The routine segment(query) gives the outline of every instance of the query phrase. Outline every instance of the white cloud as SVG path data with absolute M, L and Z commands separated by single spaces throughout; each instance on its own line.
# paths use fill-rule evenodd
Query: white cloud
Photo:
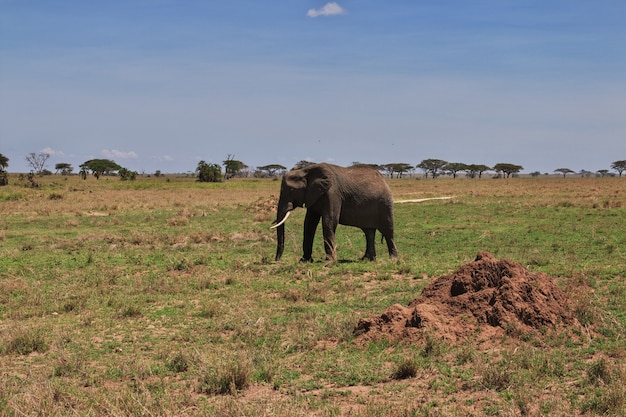
M 329 16 L 345 14 L 348 12 L 336 2 L 329 2 L 320 9 L 312 9 L 308 10 L 307 15 L 308 17 L 315 18 L 319 16 Z
M 102 155 L 107 158 L 131 159 L 137 159 L 138 157 L 137 153 L 133 151 L 126 152 L 113 149 L 114 150 L 110 150 L 104 149 L 101 152 Z
M 39 152 L 44 153 L 50 155 L 50 156 L 63 157 L 65 156 L 64 152 L 60 151 L 57 151 L 49 147 L 47 147 L 43 149 Z

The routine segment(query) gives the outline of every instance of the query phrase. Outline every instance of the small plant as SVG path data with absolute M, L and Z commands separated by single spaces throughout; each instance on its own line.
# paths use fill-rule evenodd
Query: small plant
M 38 352 L 42 353 L 48 351 L 48 346 L 41 332 L 36 329 L 20 329 L 15 331 L 13 335 L 10 335 L 4 343 L 0 350 L 3 354 L 12 354 L 27 355 L 34 352 Z
M 201 393 L 217 395 L 231 394 L 234 395 L 238 392 L 244 390 L 250 385 L 253 373 L 252 366 L 248 358 L 238 357 L 240 358 L 234 358 L 229 362 L 218 367 L 214 366 L 208 366 L 202 371 L 198 381 L 199 385 L 198 390 Z
M 169 268 L 169 270 L 174 271 L 189 271 L 193 269 L 193 262 L 186 258 L 181 258 L 183 259 L 173 261 Z
M 626 406 L 626 390 L 622 384 L 617 384 L 613 383 L 605 390 L 596 389 L 590 394 L 588 399 L 582 403 L 580 408 L 583 413 L 592 413 L 598 415 L 616 415 L 614 416 L 624 415 L 624 411 Z
M 30 172 L 32 173 L 27 174 L 26 178 L 27 182 L 26 186 L 32 188 L 38 188 L 40 187 L 40 183 L 35 180 L 35 176 L 34 173 Z
M 456 364 L 462 365 L 471 362 L 474 358 L 476 354 L 475 349 L 470 343 L 465 343 L 459 347 L 456 352 Z
M 173 372 L 178 373 L 186 372 L 189 368 L 190 359 L 182 352 L 178 352 L 173 356 L 166 361 L 166 365 L 167 369 Z
M 142 316 L 142 312 L 139 308 L 135 306 L 129 305 L 130 306 L 126 306 L 121 310 L 120 315 L 120 317 L 125 318 L 131 318 L 138 317 Z
M 588 326 L 592 324 L 596 321 L 596 313 L 595 308 L 593 304 L 593 298 L 591 292 L 582 292 L 574 298 L 574 305 L 573 307 L 574 313 L 579 322 L 584 326 Z
M 354 337 L 354 326 L 355 320 L 352 316 L 345 317 L 338 315 L 326 316 L 320 324 L 318 338 L 323 339 L 332 339 L 341 342 L 351 341 Z
M 412 271 L 412 269 L 411 265 L 405 263 L 401 263 L 403 264 L 400 264 L 398 269 L 398 273 L 404 275 L 410 275 Z
M 197 311 L 197 316 L 201 318 L 206 319 L 212 318 L 217 316 L 221 313 L 221 309 L 220 305 L 216 304 L 211 304 L 207 303 L 201 305 L 198 312 Z
M 81 356 L 77 355 L 69 355 L 64 353 L 56 359 L 52 373 L 52 377 L 65 377 L 82 376 L 84 373 L 84 369 L 85 365 L 84 360 Z
M 509 388 L 511 384 L 513 371 L 508 360 L 503 359 L 496 362 L 487 364 L 482 371 L 482 385 L 489 389 L 493 389 L 497 391 L 503 391 Z
M 433 357 L 441 355 L 443 353 L 444 347 L 441 341 L 433 336 L 432 334 L 428 333 L 426 336 L 425 344 L 423 348 L 420 353 L 422 357 Z
M 392 375 L 392 379 L 397 380 L 407 379 L 410 378 L 414 378 L 417 374 L 419 367 L 418 362 L 413 358 L 405 358 L 398 364 L 397 368 Z
M 276 376 L 276 370 L 274 362 L 270 355 L 256 353 L 252 359 L 254 368 L 253 380 L 264 383 L 270 383 L 275 382 Z
M 597 385 L 601 383 L 606 384 L 611 383 L 613 376 L 608 362 L 605 357 L 601 357 L 601 358 L 591 364 L 587 371 L 587 382 L 592 385 Z

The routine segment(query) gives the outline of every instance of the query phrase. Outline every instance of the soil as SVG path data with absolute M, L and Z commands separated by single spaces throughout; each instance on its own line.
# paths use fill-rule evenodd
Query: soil
M 385 338 L 395 340 L 418 338 L 427 331 L 450 341 L 465 340 L 469 338 L 487 341 L 505 335 L 513 337 L 526 337 L 530 335 L 541 335 L 547 332 L 567 333 L 575 335 L 583 333 L 583 329 L 571 310 L 568 298 L 551 277 L 543 273 L 533 273 L 517 262 L 497 259 L 490 253 L 481 250 L 474 261 L 462 266 L 454 273 L 437 278 L 425 288 L 420 296 L 412 300 L 407 307 L 397 304 L 390 306 L 379 316 L 361 319 L 357 325 L 355 331 L 360 342 Z

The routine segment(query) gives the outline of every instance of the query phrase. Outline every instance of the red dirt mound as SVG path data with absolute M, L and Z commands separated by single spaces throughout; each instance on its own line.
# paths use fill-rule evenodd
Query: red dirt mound
M 382 315 L 360 320 L 355 330 L 361 341 L 385 338 L 398 340 L 417 336 L 425 329 L 433 330 L 437 335 L 453 341 L 477 334 L 489 338 L 506 333 L 513 336 L 531 333 L 536 334 L 550 330 L 559 332 L 568 329 L 583 329 L 568 307 L 568 299 L 548 275 L 541 273 L 532 273 L 519 263 L 494 258 L 489 252 L 480 251 L 474 261 L 461 267 L 452 274 L 439 277 L 425 288 L 419 297 L 411 301 L 407 308 L 398 304 L 388 307 Z

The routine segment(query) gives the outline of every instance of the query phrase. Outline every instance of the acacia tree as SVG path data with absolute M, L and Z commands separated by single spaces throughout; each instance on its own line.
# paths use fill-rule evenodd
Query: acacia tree
M 384 164 L 380 166 L 380 171 L 391 178 L 393 178 L 394 170 L 394 164 Z
M 8 164 L 9 158 L 5 156 L 2 154 L 0 154 L 0 186 L 4 186 L 8 184 L 8 173 L 5 168 L 8 168 Z
M 425 159 L 420 162 L 416 167 L 422 169 L 427 177 L 429 173 L 433 179 L 440 175 L 440 171 L 442 171 L 444 167 L 448 162 L 440 159 Z
M 369 163 L 363 163 L 356 161 L 357 162 L 352 162 L 351 166 L 353 167 L 358 166 L 364 166 L 369 167 L 378 171 L 385 171 L 385 169 L 384 165 L 373 164 Z
M 40 175 L 44 172 L 45 165 L 47 161 L 50 157 L 50 154 L 43 152 L 41 152 L 38 154 L 31 152 L 24 158 L 31 167 L 33 172 Z
M 68 163 L 59 163 L 55 164 L 55 169 L 56 173 L 62 172 L 61 173 L 61 175 L 70 175 L 73 170 L 74 169 L 72 165 Z
M 619 160 L 621 161 L 616 161 L 611 164 L 611 167 L 612 169 L 617 171 L 620 177 L 622 176 L 622 171 L 623 173 L 626 169 L 626 160 Z
M 121 166 L 111 160 L 107 159 L 93 159 L 85 162 L 79 166 L 81 170 L 80 174 L 83 179 L 86 179 L 87 173 L 91 172 L 94 177 L 98 179 L 103 175 L 110 175 L 121 169 Z
M 286 167 L 282 165 L 278 164 L 272 164 L 268 165 L 257 167 L 257 170 L 265 172 L 268 176 L 273 177 L 278 175 L 286 170 Z
M 493 168 L 493 170 L 499 173 L 503 173 L 507 179 L 508 178 L 513 174 L 516 174 L 520 172 L 523 168 L 521 165 L 517 165 L 509 163 L 497 163 Z
M 478 177 L 479 179 L 482 178 L 482 175 L 484 172 L 492 170 L 492 168 L 486 165 L 482 164 L 471 164 L 466 166 L 464 170 L 469 178 L 474 178 Z
M 307 166 L 315 164 L 315 162 L 311 162 L 306 160 L 302 160 L 297 163 L 296 163 L 292 169 L 292 170 L 301 169 L 307 167 Z
M 568 173 L 572 173 L 576 172 L 568 168 L 559 168 L 553 171 L 563 174 L 564 179 Z
M 444 165 L 442 169 L 453 176 L 453 178 L 456 178 L 459 171 L 464 171 L 468 168 L 467 164 L 456 162 L 454 163 L 448 163 Z
M 242 170 L 243 170 L 249 167 L 242 162 L 234 159 L 234 155 L 229 154 L 223 164 L 225 168 L 225 179 L 229 179 L 239 175 Z
M 406 163 L 389 163 L 391 164 L 386 164 L 381 167 L 383 170 L 389 174 L 390 178 L 393 178 L 395 173 L 397 178 L 401 178 L 404 174 L 413 170 L 413 165 Z

